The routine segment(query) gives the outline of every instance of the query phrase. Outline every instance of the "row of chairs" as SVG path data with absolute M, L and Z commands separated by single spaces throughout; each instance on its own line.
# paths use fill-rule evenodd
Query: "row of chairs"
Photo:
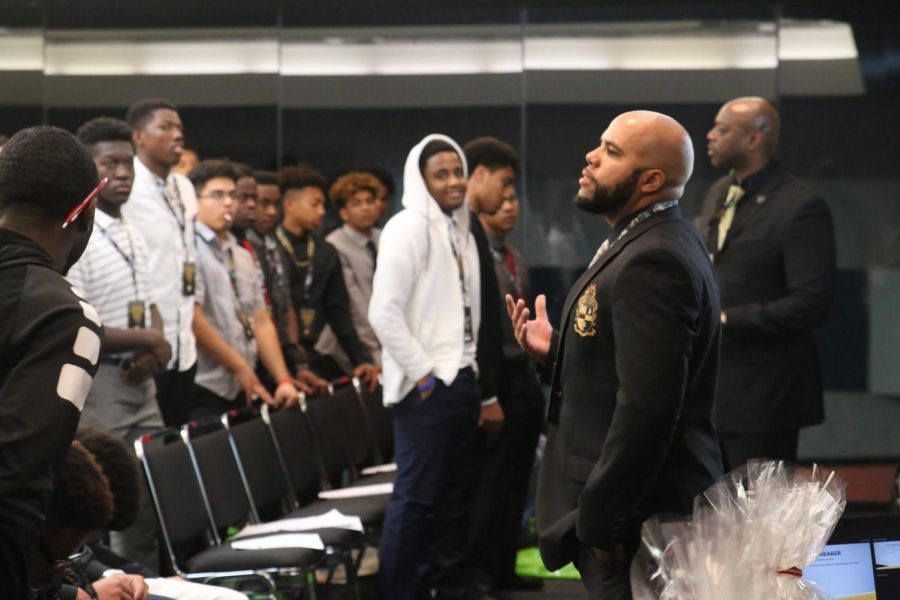
M 264 404 L 259 412 L 241 408 L 207 421 L 193 421 L 178 429 L 170 429 L 143 436 L 134 445 L 143 468 L 161 528 L 166 557 L 173 572 L 190 579 L 206 581 L 241 578 L 258 579 L 272 596 L 283 585 L 304 587 L 315 598 L 314 570 L 326 566 L 331 574 L 337 565 L 344 565 L 351 594 L 357 594 L 356 572 L 367 545 L 376 545 L 388 498 L 388 494 L 324 500 L 317 497 L 322 490 L 393 482 L 393 471 L 366 476 L 359 474 L 364 467 L 382 464 L 392 453 L 391 415 L 380 403 L 380 394 L 368 394 L 357 379 L 344 378 L 333 383 L 328 395 L 301 399 L 300 406 L 271 412 Z M 229 535 L 245 525 L 323 514 L 333 509 L 361 518 L 363 532 L 329 528 L 310 532 L 319 534 L 326 549 L 284 548 L 257 550 L 235 550 L 227 541 Z

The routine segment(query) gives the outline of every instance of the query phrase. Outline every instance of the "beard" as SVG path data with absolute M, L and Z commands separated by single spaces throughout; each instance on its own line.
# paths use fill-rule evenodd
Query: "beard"
M 592 214 L 606 214 L 615 212 L 630 201 L 633 196 L 639 179 L 644 169 L 636 167 L 629 177 L 609 189 L 596 185 L 593 195 L 587 198 L 576 193 L 575 204 L 579 209 Z

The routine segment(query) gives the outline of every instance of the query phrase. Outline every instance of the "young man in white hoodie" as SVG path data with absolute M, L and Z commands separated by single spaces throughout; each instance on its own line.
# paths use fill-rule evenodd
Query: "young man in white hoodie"
M 445 135 L 428 135 L 410 151 L 404 171 L 403 210 L 388 222 L 382 234 L 368 317 L 383 347 L 384 404 L 394 406 L 397 478 L 385 518 L 380 549 L 380 597 L 396 600 L 430 597 L 432 565 L 444 524 L 470 474 L 480 408 L 475 369 L 476 347 L 480 317 L 480 281 L 477 249 L 469 228 L 469 212 L 464 203 L 467 175 L 464 153 L 457 144 Z

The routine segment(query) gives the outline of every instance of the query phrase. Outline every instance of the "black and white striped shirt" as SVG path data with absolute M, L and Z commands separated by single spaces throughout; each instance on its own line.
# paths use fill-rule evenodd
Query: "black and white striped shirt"
M 94 230 L 83 255 L 67 274 L 67 279 L 95 309 L 106 327 L 128 329 L 128 303 L 139 299 L 145 303 L 146 323 L 149 327 L 149 307 L 155 303 L 148 282 L 147 247 L 144 238 L 136 228 L 122 219 L 116 219 L 98 209 L 96 209 Z

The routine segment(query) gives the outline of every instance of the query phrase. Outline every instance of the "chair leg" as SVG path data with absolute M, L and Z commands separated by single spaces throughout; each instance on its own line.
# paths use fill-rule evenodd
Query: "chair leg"
M 345 570 L 345 579 L 349 597 L 358 600 L 360 599 L 360 593 L 357 576 L 358 562 L 353 560 L 352 550 L 346 549 L 343 553 L 343 562 Z
M 308 569 L 306 573 L 307 577 L 307 588 L 309 591 L 309 596 L 310 600 L 316 600 L 317 596 L 316 588 L 316 584 L 315 569 Z

